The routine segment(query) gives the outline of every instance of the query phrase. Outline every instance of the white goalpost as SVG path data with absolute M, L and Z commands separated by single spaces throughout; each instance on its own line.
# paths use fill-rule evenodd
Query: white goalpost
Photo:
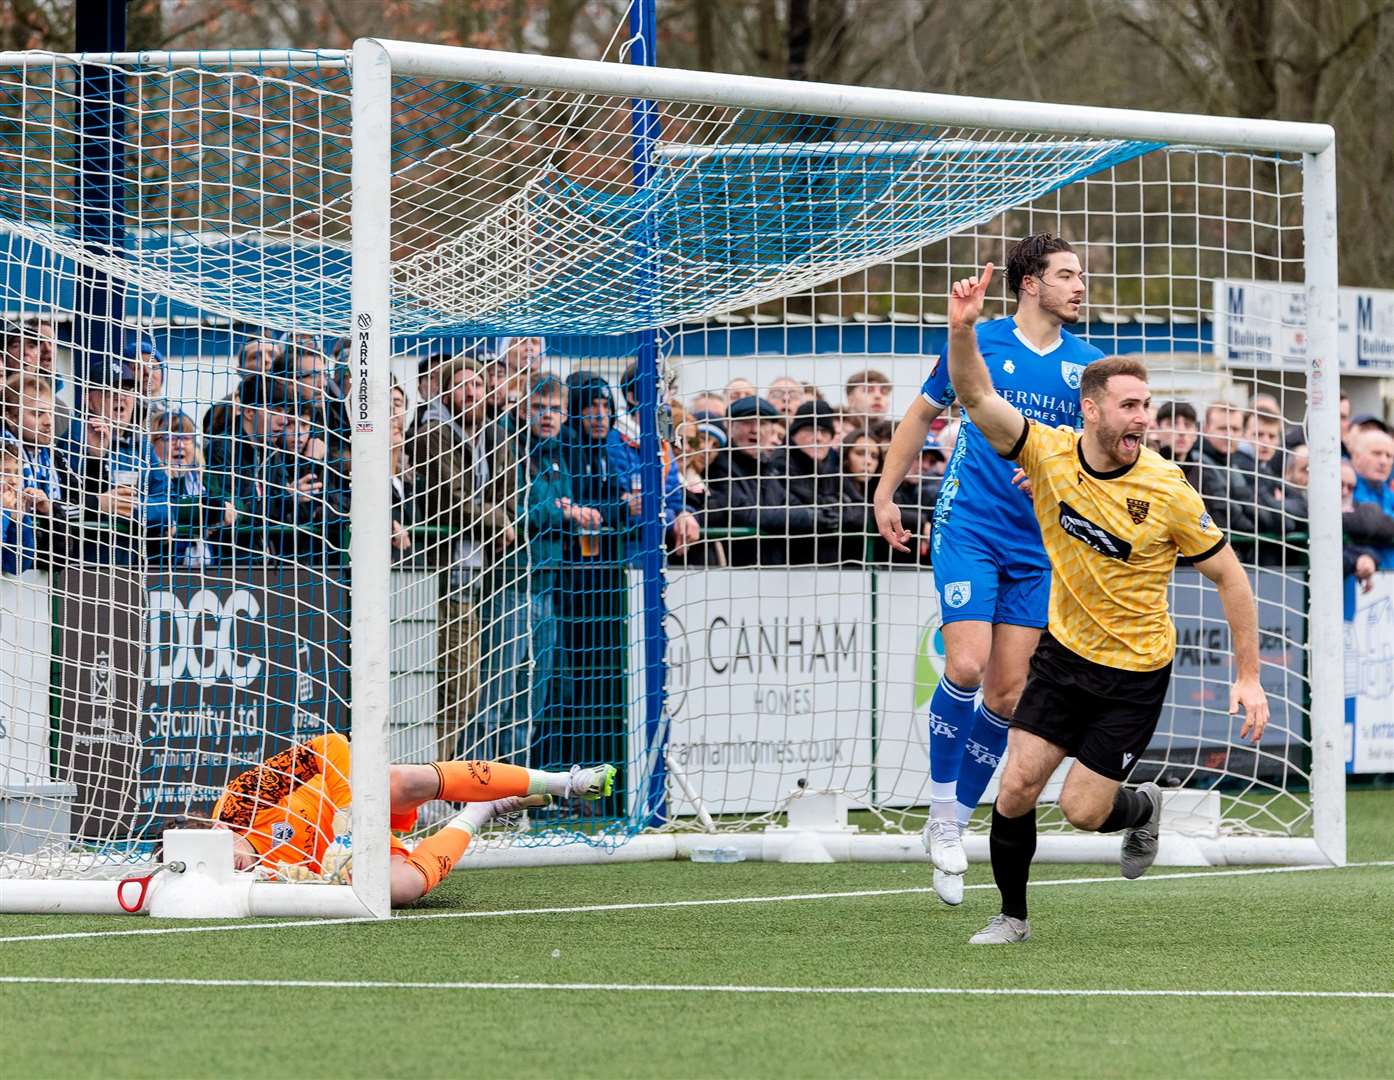
M 0 306 L 8 317 L 4 446 L 27 481 L 42 477 L 69 518 L 6 507 L 0 668 L 0 911 L 387 916 L 391 828 L 423 836 L 444 819 L 438 803 L 405 826 L 392 818 L 389 766 L 468 756 L 549 768 L 611 760 L 621 765 L 618 794 L 581 811 L 563 807 L 475 841 L 462 867 L 672 858 L 924 860 L 918 834 L 928 802 L 926 697 L 943 671 L 931 558 L 894 559 L 854 510 L 867 487 L 849 463 L 860 431 L 870 453 L 889 428 L 845 399 L 879 371 L 893 422 L 942 348 L 947 285 L 1029 233 L 1058 232 L 1076 247 L 1091 285 L 1082 335 L 1107 353 L 1137 352 L 1148 364 L 1157 401 L 1226 402 L 1257 433 L 1275 411 L 1281 446 L 1240 430 L 1260 482 L 1229 498 L 1232 536 L 1256 583 L 1274 725 L 1264 744 L 1247 748 L 1226 716 L 1229 648 L 1212 589 L 1180 570 L 1171 595 L 1184 656 L 1157 736 L 1135 773 L 1168 788 L 1164 864 L 1345 862 L 1341 526 L 1334 132 L 1327 126 L 1003 101 L 659 69 L 366 39 L 349 52 L 0 54 Z M 353 863 L 349 882 L 232 873 L 225 833 L 187 828 L 156 842 L 175 818 L 206 819 L 229 778 L 330 731 L 351 740 Z M 782 385 L 827 398 L 850 441 L 814 504 L 763 501 L 734 508 L 712 481 L 730 429 L 693 403 L 744 379 L 761 396 Z M 1040 858 L 1104 862 L 1119 840 L 1079 833 L 1044 814 Z M 759 471 L 790 460 L 792 408 L 771 427 Z M 192 434 L 198 466 L 168 457 L 181 434 Z M 933 494 L 906 510 L 929 537 Z M 986 858 L 986 835 L 968 833 L 969 856 Z M 936 488 L 930 446 L 918 492 Z M 30 338 L 53 354 L 30 363 Z

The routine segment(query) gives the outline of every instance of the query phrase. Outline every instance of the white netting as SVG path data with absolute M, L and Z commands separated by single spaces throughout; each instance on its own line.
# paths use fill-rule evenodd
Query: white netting
M 926 799 L 926 706 L 942 667 L 934 636 L 937 607 L 925 558 L 891 559 L 865 519 L 874 464 L 941 344 L 947 283 L 1030 231 L 1057 231 L 1075 243 L 1092 283 L 1084 335 L 1106 352 L 1144 352 L 1158 398 L 1267 412 L 1255 393 L 1269 389 L 1284 420 L 1300 428 L 1306 402 L 1282 358 L 1256 372 L 1216 359 L 1210 314 L 1230 283 L 1302 281 L 1300 169 L 1282 157 L 662 103 L 645 128 L 631 99 L 399 77 L 394 84 L 391 251 L 393 354 L 392 507 L 371 525 L 392 530 L 392 761 L 489 756 L 547 768 L 612 759 L 622 764 L 620 792 L 595 804 L 534 815 L 529 836 L 541 842 L 691 824 L 697 801 L 732 829 L 775 820 L 798 783 L 841 790 L 889 829 L 915 828 Z M 69 876 L 147 856 L 150 839 L 173 814 L 207 815 L 226 780 L 318 735 L 350 732 L 348 521 L 358 516 L 345 397 L 351 273 L 351 73 L 342 54 L 310 53 L 242 65 L 97 65 L 38 55 L 0 66 L 0 295 L 8 312 L 6 446 L 24 483 L 48 496 L 6 505 L 5 668 L 4 871 Z M 1228 649 L 1209 593 L 1183 574 L 1174 597 L 1196 654 L 1141 770 L 1209 793 L 1229 831 L 1298 835 L 1309 825 L 1303 554 L 1293 454 L 1284 448 L 1265 476 L 1286 502 L 1266 529 L 1263 487 L 1217 494 L 1259 577 L 1271 691 L 1282 708 L 1258 754 L 1237 745 L 1217 703 Z M 744 379 L 787 413 L 761 428 L 760 475 L 794 467 L 786 414 L 818 392 L 866 437 L 835 452 L 811 485 L 758 483 L 740 508 L 707 476 L 733 432 L 718 416 L 695 417 L 698 393 L 724 412 Z M 934 454 L 926 453 L 905 506 L 922 538 L 932 520 Z M 790 527 L 793 510 L 821 523 L 811 537 Z M 430 803 L 414 827 L 427 830 L 445 811 Z M 661 339 L 661 374 L 648 367 L 654 331 Z M 1197 461 L 1196 481 L 1230 470 Z M 293 757 L 264 775 L 291 776 Z
M 326 272 L 330 249 L 312 226 L 290 222 L 347 180 L 347 110 L 325 105 L 324 84 L 349 85 L 340 66 L 233 69 L 122 69 L 35 55 L 0 65 L 0 300 L 6 316 L 3 452 L 26 489 L 6 503 L 0 610 L 5 620 L 7 733 L 0 765 L 7 876 L 104 876 L 146 859 L 164 824 L 183 816 L 205 821 L 228 778 L 317 736 L 348 729 L 348 432 L 332 339 L 318 332 Z
M 631 100 L 399 79 L 394 86 L 394 325 L 399 333 L 621 332 L 694 318 L 779 295 L 883 260 L 1149 148 L 1120 140 L 1060 140 L 777 116 L 755 111 L 673 103 L 660 110 L 658 140 L 633 135 Z M 127 69 L 35 59 L 7 70 L 0 84 L 0 110 L 14 130 L 4 162 L 13 181 L 0 188 L 0 220 L 25 239 L 161 297 L 265 327 L 338 334 L 349 320 L 350 76 L 334 54 L 306 54 L 296 63 L 217 71 L 155 65 Z M 120 172 L 122 196 L 101 206 L 91 172 L 101 163 Z M 92 140 L 119 125 L 125 137 L 95 156 Z M 803 129 L 821 131 L 828 139 L 766 147 Z M 646 162 L 647 180 L 635 184 L 636 157 Z
M 1180 451 L 1184 469 L 1252 572 L 1260 610 L 1264 678 L 1275 720 L 1258 749 L 1240 740 L 1228 712 L 1229 636 L 1216 596 L 1195 571 L 1178 570 L 1170 599 L 1178 628 L 1178 654 L 1170 698 L 1154 740 L 1132 775 L 1187 790 L 1185 827 L 1200 832 L 1289 836 L 1310 834 L 1305 400 L 1299 355 L 1261 347 L 1228 364 L 1214 329 L 1238 289 L 1250 297 L 1248 330 L 1281 337 L 1281 308 L 1254 309 L 1276 283 L 1302 280 L 1301 168 L 1296 160 L 1176 148 L 1113 167 L 940 243 L 840 281 L 672 334 L 665 353 L 679 403 L 688 410 L 725 410 L 735 396 L 762 393 L 786 415 L 769 422 L 760 454 L 724 449 L 694 420 L 680 425 L 691 489 L 708 507 L 707 568 L 669 572 L 670 651 L 683 677 L 669 692 L 670 748 L 702 803 L 728 827 L 746 828 L 778 817 L 801 784 L 844 791 L 889 828 L 918 829 L 930 797 L 928 749 L 931 701 L 946 666 L 929 537 L 960 419 L 951 409 L 940 417 L 896 497 L 917 551 L 893 556 L 869 519 L 875 476 L 900 424 L 945 342 L 943 308 L 951 281 L 991 261 L 1003 268 L 1010 245 L 1029 233 L 1055 233 L 1070 240 L 1085 269 L 1089 301 L 1075 332 L 1108 355 L 1139 355 L 1149 366 L 1154 403 L 1163 409 L 1152 444 Z M 825 400 L 837 434 L 812 439 L 812 420 L 793 411 L 815 397 Z M 987 316 L 1008 317 L 1015 307 L 1000 274 Z M 698 827 L 693 800 L 671 787 L 679 825 Z M 1054 810 L 1041 821 L 1065 827 Z M 1001 748 L 969 748 L 996 758 Z

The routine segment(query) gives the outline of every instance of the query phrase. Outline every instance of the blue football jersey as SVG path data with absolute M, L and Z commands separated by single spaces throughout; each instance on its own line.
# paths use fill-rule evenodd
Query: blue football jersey
M 966 416 L 949 462 L 934 513 L 933 545 L 936 551 L 955 536 L 970 537 L 1016 560 L 1049 568 L 1031 501 L 1010 483 L 1017 466 L 999 456 Z M 1063 329 L 1058 343 L 1040 352 L 1018 332 L 1014 319 L 1005 317 L 976 325 L 977 342 L 998 393 L 1025 416 L 1052 427 L 1080 425 L 1078 382 L 1085 367 L 1104 353 Z M 932 405 L 947 407 L 955 401 L 946 356 L 939 358 L 922 387 L 923 397 Z

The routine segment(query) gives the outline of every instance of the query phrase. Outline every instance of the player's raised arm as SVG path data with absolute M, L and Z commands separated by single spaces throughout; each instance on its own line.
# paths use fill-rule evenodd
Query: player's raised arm
M 1023 415 L 995 392 L 987 366 L 978 347 L 974 326 L 981 314 L 985 295 L 993 273 L 993 264 L 988 262 L 981 275 L 959 280 L 952 286 L 948 308 L 948 353 L 949 375 L 959 401 L 966 409 L 970 419 L 999 454 L 1009 454 L 1020 440 L 1026 422 Z
M 1232 717 L 1243 708 L 1244 720 L 1240 735 L 1257 744 L 1268 721 L 1269 707 L 1259 676 L 1259 654 L 1256 603 L 1248 577 L 1232 548 L 1227 544 L 1212 556 L 1196 563 L 1195 567 L 1216 585 L 1230 629 L 1236 665 L 1236 677 L 1231 689 L 1229 712 Z

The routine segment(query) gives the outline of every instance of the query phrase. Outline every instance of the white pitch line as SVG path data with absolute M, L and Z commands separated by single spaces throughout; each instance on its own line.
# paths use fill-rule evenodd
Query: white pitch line
M 260 922 L 244 921 L 226 924 L 52 933 L 0 937 L 0 945 L 26 942 L 302 928 L 349 924 L 394 925 L 444 919 L 480 919 L 546 915 L 579 914 L 797 902 L 926 894 L 933 888 L 920 887 L 646 902 L 637 902 L 495 910 L 432 912 L 417 914 L 399 914 L 385 921 L 349 917 Z M 1045 880 L 1030 883 L 1032 888 L 1101 884 L 1135 886 L 1139 883 L 1394 866 L 1394 861 L 1369 861 L 1337 867 L 1322 865 L 1153 874 L 1130 882 L 1116 876 Z M 966 886 L 967 890 L 995 890 L 994 884 L 985 883 Z
M 444 919 L 471 919 L 542 915 L 574 914 L 805 901 L 831 899 L 888 896 L 932 892 L 930 887 L 908 887 L 899 889 L 863 890 L 834 892 L 647 902 L 636 902 L 533 908 L 398 914 L 387 920 L 375 920 L 358 917 L 311 919 L 265 923 L 246 922 L 205 926 L 167 927 L 106 931 L 66 932 L 56 934 L 0 937 L 0 944 L 15 942 L 230 931 L 355 924 L 392 925 Z
M 1394 991 L 1313 991 L 1266 989 L 1189 989 L 944 987 L 782 986 L 749 986 L 722 984 L 662 984 L 543 982 L 313 980 L 0 976 L 0 985 L 68 985 L 122 987 L 247 988 L 362 990 L 568 991 L 599 992 L 752 994 L 775 995 L 844 995 L 1070 997 L 1235 998 L 1356 999 L 1394 999 Z

